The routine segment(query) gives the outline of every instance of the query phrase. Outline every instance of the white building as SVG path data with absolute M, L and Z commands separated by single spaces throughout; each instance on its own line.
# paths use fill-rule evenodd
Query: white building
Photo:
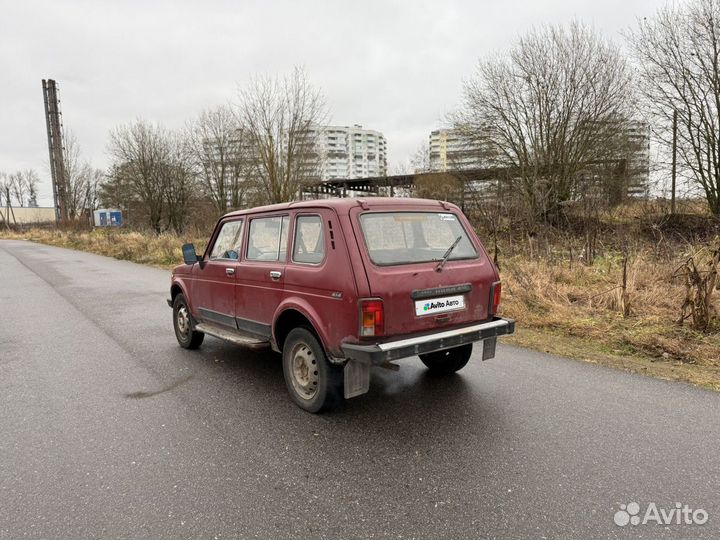
M 301 144 L 312 145 L 300 152 L 313 163 L 308 165 L 310 178 L 324 181 L 387 176 L 387 150 L 385 136 L 379 131 L 364 129 L 358 124 L 351 126 L 318 126 L 311 128 L 301 140 Z M 223 146 L 225 152 L 223 156 L 229 199 L 231 194 L 229 186 L 233 185 L 233 180 L 239 180 L 241 185 L 246 180 L 248 172 L 248 162 L 252 162 L 256 151 L 250 142 L 238 132 L 237 136 Z M 206 167 L 219 167 L 221 156 L 219 140 L 204 140 L 206 157 L 209 162 Z M 241 201 L 237 205 L 229 201 L 231 207 L 242 206 L 250 200 L 256 188 L 252 184 L 238 186 Z M 287 137 L 284 138 L 281 151 L 287 151 Z
M 631 121 L 628 125 L 627 131 L 628 145 L 630 152 L 628 167 L 631 177 L 628 189 L 629 196 L 647 196 L 650 185 L 650 125 L 644 121 Z
M 487 147 L 484 152 L 480 143 L 471 140 L 454 129 L 439 129 L 431 132 L 429 138 L 429 169 L 434 172 L 459 171 L 494 167 L 492 161 L 488 159 L 491 153 Z M 649 182 L 650 159 L 649 152 L 650 131 L 649 124 L 643 121 L 632 120 L 627 122 L 624 132 L 620 136 L 613 160 L 626 163 L 628 178 L 628 194 L 632 196 L 641 196 L 647 193 Z
M 464 170 L 480 168 L 484 166 L 481 162 L 479 148 L 455 129 L 439 129 L 431 132 L 429 139 L 429 167 L 431 172 L 444 172 L 450 170 Z
M 321 180 L 344 179 L 384 176 L 387 174 L 387 154 L 386 141 L 384 135 L 378 131 L 363 129 L 361 125 L 351 126 L 325 126 L 318 129 L 317 148 L 322 158 L 321 165 Z

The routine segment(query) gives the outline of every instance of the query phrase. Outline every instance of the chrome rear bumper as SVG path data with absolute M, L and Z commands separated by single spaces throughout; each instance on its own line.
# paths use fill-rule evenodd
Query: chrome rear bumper
M 511 319 L 495 318 L 493 320 L 449 330 L 443 330 L 402 339 L 393 340 L 371 344 L 344 343 L 341 347 L 346 358 L 366 363 L 377 364 L 382 364 L 398 359 L 450 348 L 514 333 L 515 327 L 515 321 Z

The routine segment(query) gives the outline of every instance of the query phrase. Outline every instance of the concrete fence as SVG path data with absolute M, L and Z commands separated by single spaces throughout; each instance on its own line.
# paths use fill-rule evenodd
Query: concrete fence
M 18 224 L 38 224 L 54 222 L 56 217 L 54 207 L 11 207 L 9 211 L 7 207 L 0 207 L 0 224 L 5 224 L 8 220 L 11 225 Z

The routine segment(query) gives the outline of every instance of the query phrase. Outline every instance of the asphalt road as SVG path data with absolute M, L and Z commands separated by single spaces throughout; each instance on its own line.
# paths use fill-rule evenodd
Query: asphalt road
M 334 413 L 315 416 L 298 409 L 286 394 L 278 355 L 252 353 L 209 337 L 199 351 L 185 351 L 176 344 L 167 305 L 168 272 L 90 254 L 16 241 L 0 242 L 0 538 L 361 537 L 365 538 L 464 537 L 659 538 L 720 537 L 720 395 L 683 384 L 666 382 L 511 347 L 501 347 L 496 359 L 482 363 L 477 355 L 459 375 L 443 379 L 429 377 L 417 359 L 406 359 L 400 372 L 374 372 L 370 394 L 351 400 Z M 613 514 L 630 501 L 672 510 L 676 501 L 708 512 L 706 525 L 614 525 Z

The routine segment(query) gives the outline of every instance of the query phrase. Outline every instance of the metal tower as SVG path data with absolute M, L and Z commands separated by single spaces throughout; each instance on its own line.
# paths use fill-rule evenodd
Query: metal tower
M 48 141 L 51 174 L 53 186 L 53 194 L 57 220 L 64 223 L 68 218 L 66 202 L 66 174 L 64 160 L 64 150 L 60 104 L 58 99 L 56 82 L 51 79 L 42 81 Z

